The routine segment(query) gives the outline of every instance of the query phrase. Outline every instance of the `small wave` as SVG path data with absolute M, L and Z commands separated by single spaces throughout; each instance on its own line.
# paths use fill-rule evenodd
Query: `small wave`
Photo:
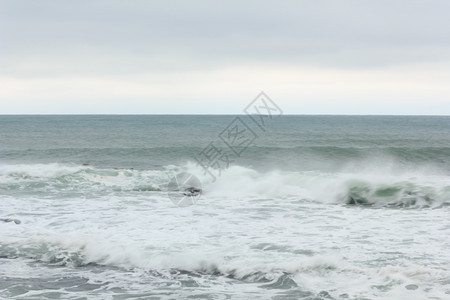
M 90 166 L 76 165 L 68 165 L 53 163 L 52 164 L 8 165 L 0 167 L 0 184 L 4 190 L 14 192 L 18 191 L 33 194 L 37 194 L 49 192 L 59 192 L 63 191 L 68 192 L 77 192 L 82 191 L 95 194 L 123 191 L 162 191 L 167 183 L 170 172 L 163 170 L 148 170 L 122 169 L 101 169 Z

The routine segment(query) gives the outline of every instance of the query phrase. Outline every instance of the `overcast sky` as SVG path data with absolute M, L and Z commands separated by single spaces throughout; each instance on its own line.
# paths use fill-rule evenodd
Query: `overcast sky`
M 0 114 L 21 113 L 60 113 L 185 114 L 206 113 L 219 114 L 240 113 L 260 91 L 264 91 L 288 114 L 450 114 L 450 0 L 326 1 L 105 1 L 36 1 L 0 0 Z

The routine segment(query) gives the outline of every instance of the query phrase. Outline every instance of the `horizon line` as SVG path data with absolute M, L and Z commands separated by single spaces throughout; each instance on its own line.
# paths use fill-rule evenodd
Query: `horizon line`
M 123 113 L 125 114 L 117 113 L 9 113 L 5 114 L 0 114 L 0 116 L 235 116 L 248 115 L 244 113 L 235 114 L 229 113 L 230 114 L 202 113 L 190 113 L 186 114 L 180 113 L 158 113 L 154 114 L 136 113 Z M 276 116 L 400 116 L 427 116 L 446 117 L 450 116 L 450 114 L 323 114 L 317 113 L 319 114 L 291 114 L 273 115 Z

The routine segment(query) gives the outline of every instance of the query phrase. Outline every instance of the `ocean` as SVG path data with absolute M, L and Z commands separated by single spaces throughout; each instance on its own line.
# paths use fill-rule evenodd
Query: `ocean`
M 1 115 L 0 123 L 0 218 L 4 219 L 0 224 L 0 299 L 450 299 L 450 116 L 278 116 L 265 120 L 264 127 L 247 116 L 189 115 L 62 115 L 11 116 Z M 170 186 L 186 174 L 196 180 L 195 193 Z

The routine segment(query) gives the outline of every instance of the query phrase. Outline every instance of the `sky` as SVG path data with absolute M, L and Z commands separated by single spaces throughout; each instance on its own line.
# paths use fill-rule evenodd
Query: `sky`
M 46 1 L 0 0 L 0 114 L 239 114 L 263 90 L 287 114 L 339 114 L 450 115 L 450 1 L 444 0 L 312 1 L 148 1 L 136 0 L 124 1 L 98 0 L 78 1 Z

